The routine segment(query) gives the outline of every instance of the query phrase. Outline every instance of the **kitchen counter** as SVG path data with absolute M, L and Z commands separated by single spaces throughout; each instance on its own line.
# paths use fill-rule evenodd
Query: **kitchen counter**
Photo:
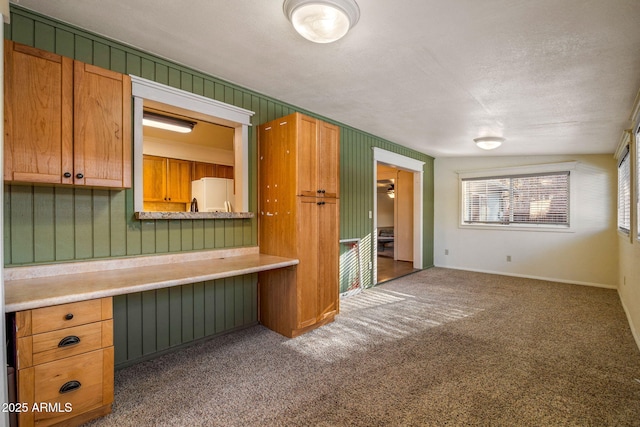
M 163 288 L 259 272 L 274 269 L 295 266 L 300 262 L 296 259 L 260 254 L 257 246 L 239 248 L 134 257 L 19 267 L 4 268 L 5 302 L 5 312 L 12 312 L 61 304 Z

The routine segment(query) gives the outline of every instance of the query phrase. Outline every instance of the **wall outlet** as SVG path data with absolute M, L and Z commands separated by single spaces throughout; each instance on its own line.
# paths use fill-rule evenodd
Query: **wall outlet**
M 372 219 L 372 211 L 369 211 L 369 219 Z
M 506 257 L 506 261 L 508 262 L 512 262 L 510 261 L 512 260 L 510 255 L 507 255 Z
M 449 250 L 447 249 L 445 249 L 444 252 L 445 255 L 449 255 Z
M 373 267 L 372 262 L 369 262 L 368 264 L 369 270 L 372 270 Z

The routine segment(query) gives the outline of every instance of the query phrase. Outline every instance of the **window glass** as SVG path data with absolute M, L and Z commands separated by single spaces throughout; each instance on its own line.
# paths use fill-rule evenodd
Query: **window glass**
M 626 151 L 621 158 L 618 168 L 618 229 L 629 234 L 630 228 L 630 208 L 631 204 L 630 165 L 630 158 L 628 146 Z
M 464 224 L 511 225 L 532 225 L 569 226 L 569 172 L 552 173 L 464 179 L 462 181 L 463 203 L 463 216 L 462 220 Z

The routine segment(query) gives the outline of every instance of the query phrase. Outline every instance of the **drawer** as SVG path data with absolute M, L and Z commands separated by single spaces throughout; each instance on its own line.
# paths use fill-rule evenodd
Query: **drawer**
M 113 320 L 100 321 L 88 324 L 30 336 L 18 338 L 18 369 L 49 362 L 63 358 L 73 356 L 113 345 Z
M 102 319 L 101 306 L 101 300 L 90 300 L 86 301 L 54 306 L 37 309 L 32 310 L 32 334 L 36 334 L 55 330 L 99 321 Z
M 36 425 L 48 425 L 109 404 L 113 401 L 113 347 L 95 351 L 44 364 L 18 371 L 18 378 L 19 402 L 34 402 L 39 405 L 44 404 L 51 408 L 58 408 L 54 411 L 37 411 L 22 415 L 33 420 Z
M 48 332 L 60 329 L 72 327 L 112 318 L 112 302 L 111 298 L 103 298 L 53 306 L 35 309 L 16 313 L 16 318 L 17 336 L 19 337 Z

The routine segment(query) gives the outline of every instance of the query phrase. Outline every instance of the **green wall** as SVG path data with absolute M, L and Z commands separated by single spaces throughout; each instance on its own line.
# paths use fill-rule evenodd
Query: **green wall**
M 173 220 L 139 221 L 134 219 L 132 190 L 117 191 L 14 185 L 5 185 L 4 228 L 5 266 L 11 266 L 244 246 L 257 245 L 257 220 Z M 377 147 L 425 162 L 424 175 L 424 267 L 433 266 L 433 158 L 366 133 L 213 77 L 15 6 L 11 4 L 11 24 L 4 27 L 5 38 L 119 72 L 138 76 L 253 111 L 252 126 L 298 111 L 337 124 L 341 129 L 341 239 L 362 238 L 361 255 L 365 273 L 363 284 L 371 285 L 371 272 L 365 267 L 373 261 L 371 239 L 373 223 L 368 213 L 373 210 L 373 147 Z M 122 366 L 166 349 L 188 343 L 196 339 L 257 323 L 255 274 L 230 280 L 195 284 L 173 289 L 116 297 L 114 301 L 116 364 Z M 249 209 L 255 211 L 257 202 L 256 163 L 256 131 L 249 129 Z

